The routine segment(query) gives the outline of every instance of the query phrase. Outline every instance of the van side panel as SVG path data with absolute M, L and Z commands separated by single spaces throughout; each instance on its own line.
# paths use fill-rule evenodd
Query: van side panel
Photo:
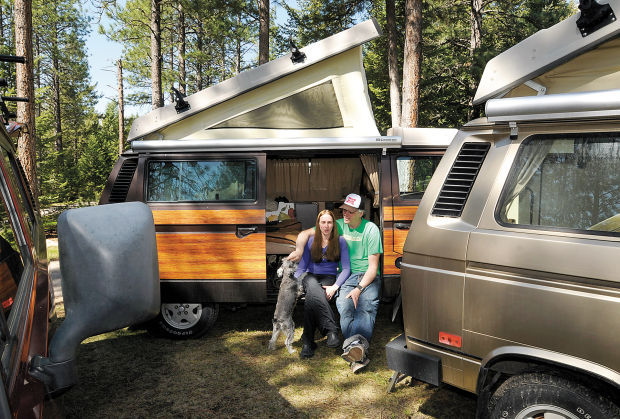
M 548 235 L 528 233 L 478 230 L 472 233 L 469 246 L 467 276 L 464 298 L 465 302 L 464 326 L 473 353 L 484 356 L 496 346 L 516 343 L 540 347 L 590 360 L 620 371 L 620 359 L 617 355 L 620 344 L 617 321 L 620 316 L 620 287 L 616 279 L 597 274 L 601 268 L 610 275 L 609 263 L 617 264 L 620 259 L 620 242 L 558 236 L 552 241 Z M 544 266 L 554 274 L 542 272 Z

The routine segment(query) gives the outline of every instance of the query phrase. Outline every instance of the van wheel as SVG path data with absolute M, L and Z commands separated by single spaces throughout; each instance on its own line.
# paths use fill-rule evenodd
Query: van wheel
M 586 387 L 582 385 L 562 377 L 540 373 L 530 373 L 511 377 L 507 380 L 495 391 L 488 404 L 488 417 L 493 418 L 520 419 L 541 419 L 545 418 L 564 419 L 602 418 L 620 417 L 620 409 L 613 403 Z
M 213 325 L 218 317 L 219 309 L 219 305 L 208 303 L 168 303 L 162 304 L 159 316 L 151 322 L 148 327 L 149 332 L 162 337 L 177 339 L 186 339 L 202 337 Z

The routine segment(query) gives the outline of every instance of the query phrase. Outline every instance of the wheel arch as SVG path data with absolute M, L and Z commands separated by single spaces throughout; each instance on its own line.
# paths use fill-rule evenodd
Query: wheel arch
M 493 350 L 482 360 L 477 382 L 476 394 L 478 394 L 477 417 L 480 417 L 489 398 L 493 393 L 507 378 L 524 372 L 543 371 L 565 374 L 571 378 L 589 385 L 595 385 L 597 391 L 609 397 L 614 400 L 620 392 L 620 373 L 604 366 L 587 360 L 569 355 L 538 348 L 518 346 L 503 346 Z

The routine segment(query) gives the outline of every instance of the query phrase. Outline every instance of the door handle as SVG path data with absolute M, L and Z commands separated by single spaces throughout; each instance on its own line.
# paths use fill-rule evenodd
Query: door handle
M 394 226 L 397 229 L 402 230 L 406 230 L 410 228 L 411 224 L 412 223 L 395 223 Z
M 238 238 L 242 238 L 254 233 L 258 233 L 258 228 L 257 226 L 254 226 L 250 227 L 237 227 L 236 231 L 236 235 Z

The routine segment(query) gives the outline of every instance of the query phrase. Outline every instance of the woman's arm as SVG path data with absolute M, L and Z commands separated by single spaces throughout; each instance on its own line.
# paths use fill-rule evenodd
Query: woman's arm
M 339 287 L 347 280 L 351 273 L 350 262 L 350 258 L 348 246 L 345 239 L 342 237 L 340 237 L 340 259 L 341 271 L 338 275 L 336 283 Z
M 298 234 L 296 241 L 296 250 L 291 253 L 287 258 L 288 260 L 297 261 L 301 259 L 304 249 L 307 243 L 309 238 L 314 236 L 315 232 L 315 228 L 313 227 L 303 231 Z
M 341 270 L 338 275 L 337 280 L 333 285 L 329 286 L 322 286 L 325 290 L 327 299 L 331 300 L 340 287 L 346 280 L 350 275 L 350 263 L 349 250 L 346 242 L 342 236 L 339 240 L 340 250 L 340 260 Z
M 303 248 L 303 253 L 300 261 L 296 270 L 295 275 L 294 273 L 295 278 L 299 278 L 303 273 L 307 271 L 310 260 L 310 251 L 311 245 L 313 240 L 312 239 L 308 240 Z

